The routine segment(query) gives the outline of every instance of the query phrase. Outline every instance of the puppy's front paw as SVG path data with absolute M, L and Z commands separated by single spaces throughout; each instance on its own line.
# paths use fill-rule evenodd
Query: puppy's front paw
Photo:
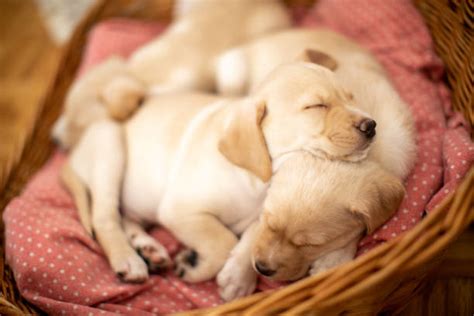
M 147 264 L 150 272 L 155 273 L 160 272 L 170 267 L 172 262 L 164 246 L 151 237 L 147 235 L 141 235 L 132 239 L 131 244 L 137 251 Z
M 143 282 L 148 279 L 148 273 L 147 266 L 141 257 L 135 252 L 131 251 L 130 253 L 119 256 L 115 258 L 111 258 L 110 264 L 111 264 L 113 270 L 122 281 L 138 283 Z
M 227 261 L 223 268 L 219 273 L 217 277 L 217 283 L 219 287 L 219 293 L 222 299 L 226 301 L 230 301 L 253 293 L 256 287 L 256 283 L 257 277 L 255 272 L 249 262 L 244 262 L 235 257 L 230 257 Z

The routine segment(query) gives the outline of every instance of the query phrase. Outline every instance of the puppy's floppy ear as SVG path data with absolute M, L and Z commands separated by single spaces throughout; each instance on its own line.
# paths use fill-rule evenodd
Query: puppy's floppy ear
M 305 49 L 297 58 L 297 60 L 317 64 L 333 71 L 337 69 L 338 65 L 337 61 L 329 55 L 323 52 L 313 49 Z
M 261 127 L 261 123 L 265 115 L 266 107 L 264 102 L 256 102 L 252 100 L 247 100 L 241 103 L 226 127 L 222 136 L 219 141 L 218 146 L 219 151 L 232 163 L 251 172 L 257 176 L 264 182 L 268 181 L 271 177 L 272 171 L 271 159 L 267 148 Z
M 355 214 L 360 217 L 366 226 L 368 235 L 375 230 L 391 217 L 398 209 L 404 197 L 405 191 L 401 180 L 377 166 L 377 170 L 366 177 L 358 191 L 357 200 L 353 202 L 350 210 Z

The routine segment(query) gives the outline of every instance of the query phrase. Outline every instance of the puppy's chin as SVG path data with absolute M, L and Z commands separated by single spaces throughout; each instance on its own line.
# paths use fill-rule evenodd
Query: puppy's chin
M 342 157 L 342 161 L 343 160 L 351 162 L 356 162 L 361 161 L 367 158 L 368 154 L 373 143 L 373 140 L 370 140 L 363 142 L 355 151 L 348 155 Z M 341 159 L 341 157 L 338 158 Z
M 295 273 L 285 273 L 285 271 L 278 272 L 274 275 L 270 277 L 265 277 L 267 278 L 274 281 L 285 282 L 291 282 L 296 281 L 308 275 L 309 267 L 309 265 L 305 270 L 304 268 Z
M 315 157 L 331 160 L 354 162 L 362 161 L 367 157 L 371 147 L 372 141 L 368 141 L 350 151 L 343 149 L 331 148 L 327 150 L 322 149 L 314 150 L 309 150 Z

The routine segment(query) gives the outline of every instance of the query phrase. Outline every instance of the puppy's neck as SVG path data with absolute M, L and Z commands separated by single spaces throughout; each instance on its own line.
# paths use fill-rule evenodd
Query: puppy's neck
M 272 161 L 272 168 L 273 174 L 277 173 L 279 169 L 283 164 L 286 161 L 296 154 L 300 154 L 305 153 L 310 155 L 317 159 L 355 163 L 363 161 L 367 159 L 369 151 L 368 149 L 364 150 L 359 153 L 346 156 L 342 156 L 338 157 L 329 155 L 325 152 L 320 150 L 308 148 L 301 148 L 293 150 L 284 152 L 276 156 Z

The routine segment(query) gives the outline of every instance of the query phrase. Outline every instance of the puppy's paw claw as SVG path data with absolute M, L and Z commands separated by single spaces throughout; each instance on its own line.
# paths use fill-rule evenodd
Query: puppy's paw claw
M 116 259 L 110 263 L 114 271 L 121 280 L 125 282 L 139 283 L 143 282 L 148 279 L 148 274 L 147 267 L 145 263 L 142 258 L 137 255 L 136 253 L 132 253 L 124 258 Z

